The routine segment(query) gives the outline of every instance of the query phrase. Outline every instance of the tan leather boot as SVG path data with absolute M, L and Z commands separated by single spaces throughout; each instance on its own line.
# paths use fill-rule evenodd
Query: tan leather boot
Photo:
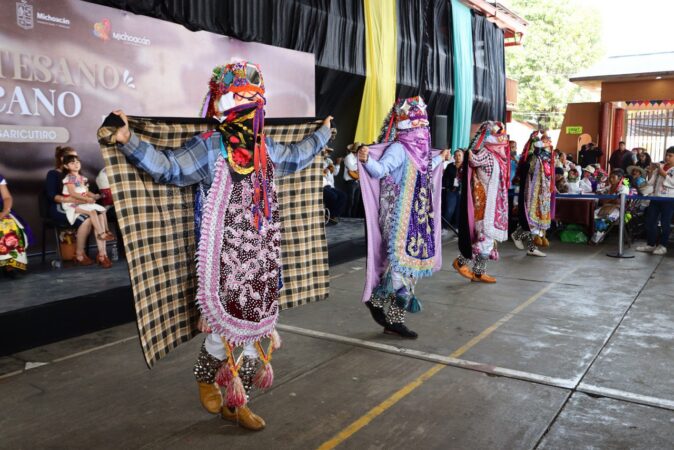
M 221 410 L 223 406 L 223 400 L 222 393 L 219 386 L 215 383 L 206 383 L 198 382 L 200 399 L 202 405 L 209 413 L 218 414 Z
M 223 419 L 234 422 L 246 429 L 254 431 L 260 431 L 266 427 L 266 423 L 262 418 L 251 411 L 247 405 L 239 408 L 231 409 L 226 406 L 222 406 L 222 415 Z
M 453 262 L 452 266 L 460 275 L 468 279 L 472 279 L 474 277 L 474 273 L 471 271 L 469 267 L 465 265 L 461 266 L 459 263 L 459 259 L 457 257 Z
M 474 282 L 492 283 L 496 283 L 496 279 L 493 277 L 484 273 L 480 275 L 473 274 L 471 281 Z

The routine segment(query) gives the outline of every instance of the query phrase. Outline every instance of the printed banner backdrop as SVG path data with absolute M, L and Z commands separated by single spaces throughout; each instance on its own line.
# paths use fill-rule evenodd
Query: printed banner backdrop
M 67 145 L 75 148 L 83 161 L 83 172 L 91 181 L 104 165 L 95 134 L 104 116 L 112 110 L 121 108 L 131 115 L 150 116 L 198 117 L 212 68 L 216 65 L 244 59 L 256 62 L 262 66 L 267 96 L 267 117 L 311 117 L 315 116 L 314 55 L 267 45 L 241 42 L 235 39 L 206 32 L 192 32 L 179 25 L 77 0 L 0 0 L 0 5 L 5 13 L 0 20 L 0 173 L 8 180 L 16 211 L 28 221 L 35 231 L 39 231 L 38 199 L 47 171 L 53 167 L 54 150 L 57 145 Z M 37 248 L 33 242 L 32 253 Z

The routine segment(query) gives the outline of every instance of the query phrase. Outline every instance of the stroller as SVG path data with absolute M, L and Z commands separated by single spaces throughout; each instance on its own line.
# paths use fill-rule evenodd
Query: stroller
M 626 202 L 625 217 L 625 237 L 629 246 L 632 242 L 645 236 L 646 231 L 645 222 L 645 211 L 650 202 L 648 200 L 634 199 L 628 199 Z
M 635 239 L 642 237 L 645 233 L 645 210 L 649 202 L 645 200 L 631 198 L 626 200 L 625 207 L 625 229 L 624 238 L 625 244 L 629 247 Z M 615 226 L 619 224 L 619 207 L 616 205 L 605 205 L 595 210 L 595 232 L 592 237 L 591 243 L 596 244 L 602 242 Z

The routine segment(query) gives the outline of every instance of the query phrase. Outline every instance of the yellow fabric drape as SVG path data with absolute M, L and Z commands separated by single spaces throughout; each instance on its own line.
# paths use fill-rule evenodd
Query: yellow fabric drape
M 365 39 L 366 51 L 366 78 L 355 137 L 355 141 L 368 143 L 374 142 L 378 135 L 384 120 L 395 100 L 397 59 L 397 35 L 396 0 L 364 0 Z

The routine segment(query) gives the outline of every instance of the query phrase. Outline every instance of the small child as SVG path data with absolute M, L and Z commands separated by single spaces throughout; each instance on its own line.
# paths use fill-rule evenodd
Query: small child
M 649 195 L 653 192 L 652 186 L 649 186 L 645 177 L 646 171 L 642 168 L 638 166 L 629 166 L 627 169 L 631 179 L 631 187 L 636 189 L 637 193 L 641 195 Z
M 610 225 L 614 223 L 619 219 L 620 213 L 619 199 L 601 200 L 601 206 L 595 210 L 595 232 L 592 237 L 590 242 L 596 244 L 602 241 Z M 624 183 L 624 173 L 622 169 L 613 169 L 608 178 L 607 186 L 598 191 L 599 193 L 616 195 L 625 194 L 629 194 L 629 189 Z
M 99 214 L 105 214 L 106 211 L 104 207 L 95 203 L 99 196 L 88 191 L 88 182 L 87 178 L 80 175 L 81 163 L 79 159 L 76 155 L 66 155 L 63 160 L 63 171 L 67 174 L 63 181 L 63 196 L 69 197 L 86 203 L 63 203 L 63 208 L 70 224 L 74 224 L 78 215 L 84 215 L 90 218 L 98 239 L 107 241 L 114 240 L 114 236 L 106 229 L 106 221 Z

